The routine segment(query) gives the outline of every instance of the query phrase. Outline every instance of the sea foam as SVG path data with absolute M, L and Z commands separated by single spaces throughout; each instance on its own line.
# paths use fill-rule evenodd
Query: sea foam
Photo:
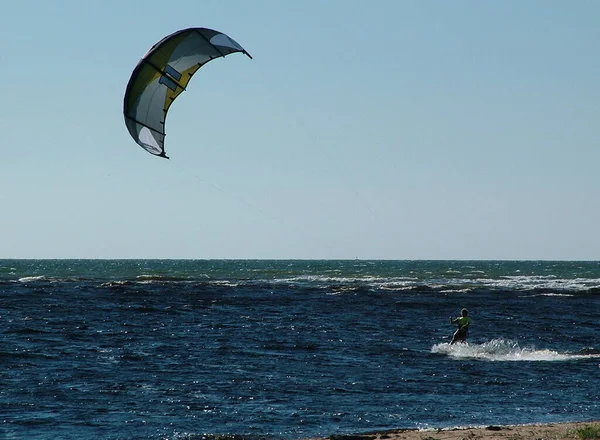
M 460 343 L 452 345 L 448 343 L 442 343 L 434 345 L 431 349 L 432 353 L 443 354 L 453 358 L 463 358 L 477 359 L 491 361 L 563 361 L 588 358 L 593 357 L 600 357 L 600 354 L 583 354 L 563 353 L 548 349 L 538 349 L 533 346 L 521 347 L 518 342 L 504 339 L 494 339 L 480 344 L 466 343 Z

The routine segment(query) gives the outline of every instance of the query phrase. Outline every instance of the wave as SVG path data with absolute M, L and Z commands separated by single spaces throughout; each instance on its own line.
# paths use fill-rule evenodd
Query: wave
M 431 353 L 442 354 L 453 358 L 462 359 L 477 359 L 491 361 L 564 361 L 581 359 L 596 358 L 600 358 L 600 351 L 596 350 L 592 348 L 588 348 L 576 353 L 563 353 L 548 349 L 538 349 L 532 346 L 526 347 L 521 347 L 518 342 L 502 339 L 494 339 L 480 344 L 464 343 L 451 345 L 448 343 L 442 343 L 434 345 L 431 349 Z
M 34 276 L 24 276 L 17 279 L 16 282 L 33 285 L 37 284 L 52 283 L 75 283 L 89 281 L 91 280 L 89 278 L 81 277 L 64 277 L 41 275 Z M 7 280 L 10 282 L 15 282 L 15 280 Z
M 22 283 L 34 282 L 45 281 L 49 281 L 50 279 L 44 276 L 25 276 L 27 277 L 22 277 L 17 280 Z
M 60 268 L 41 274 L 37 267 L 29 273 L 25 271 L 0 275 L 0 283 L 17 282 L 30 286 L 61 283 L 80 283 L 112 287 L 131 284 L 174 284 L 190 286 L 215 286 L 228 287 L 313 289 L 331 291 L 335 293 L 358 292 L 393 292 L 439 293 L 444 295 L 490 293 L 518 293 L 525 296 L 562 297 L 600 294 L 600 276 L 594 271 L 588 279 L 580 274 L 520 275 L 469 270 L 467 274 L 456 270 L 440 270 L 435 271 L 411 270 L 359 270 L 349 265 L 338 270 L 332 270 L 328 267 L 312 267 L 298 263 L 296 267 L 276 270 L 270 268 L 268 262 L 251 270 L 242 270 L 241 262 L 232 262 L 222 267 L 213 263 L 198 267 L 182 268 L 175 262 L 170 266 L 165 263 L 155 267 L 100 267 L 99 271 L 86 266 L 66 271 Z
M 143 274 L 136 276 L 136 282 L 143 283 L 173 283 L 188 282 L 192 280 L 192 277 L 178 276 L 158 274 Z

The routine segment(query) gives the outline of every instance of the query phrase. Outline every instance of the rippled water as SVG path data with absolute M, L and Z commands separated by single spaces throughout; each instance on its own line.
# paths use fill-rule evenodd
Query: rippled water
M 205 434 L 276 438 L 296 438 L 382 429 L 564 421 L 600 419 L 598 320 L 600 308 L 600 263 L 589 262 L 451 262 L 271 261 L 140 261 L 0 260 L 0 321 L 2 325 L 0 408 L 0 437 L 38 439 L 100 438 L 113 439 L 199 439 Z M 470 309 L 473 322 L 468 345 L 448 345 L 453 329 L 448 320 L 464 306 Z

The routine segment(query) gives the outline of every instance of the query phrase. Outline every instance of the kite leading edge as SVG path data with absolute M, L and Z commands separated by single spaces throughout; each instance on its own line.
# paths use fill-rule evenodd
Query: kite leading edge
M 166 158 L 164 146 L 166 115 L 171 104 L 185 89 L 191 78 L 198 69 L 213 59 L 223 57 L 232 53 L 240 52 L 252 58 L 237 42 L 219 31 L 205 28 L 188 28 L 176 32 L 164 38 L 153 46 L 142 58 L 133 71 L 125 91 L 123 111 L 126 125 L 130 134 L 136 142 L 151 154 Z

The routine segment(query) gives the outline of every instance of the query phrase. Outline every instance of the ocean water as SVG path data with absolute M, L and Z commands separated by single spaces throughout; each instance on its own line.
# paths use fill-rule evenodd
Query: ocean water
M 424 428 L 600 420 L 600 262 L 388 261 L 0 260 L 0 439 L 196 439 L 224 436 L 251 438 L 295 439 L 398 428 Z M 467 344 L 448 345 L 453 329 L 449 317 L 456 317 L 465 306 L 473 320 Z

